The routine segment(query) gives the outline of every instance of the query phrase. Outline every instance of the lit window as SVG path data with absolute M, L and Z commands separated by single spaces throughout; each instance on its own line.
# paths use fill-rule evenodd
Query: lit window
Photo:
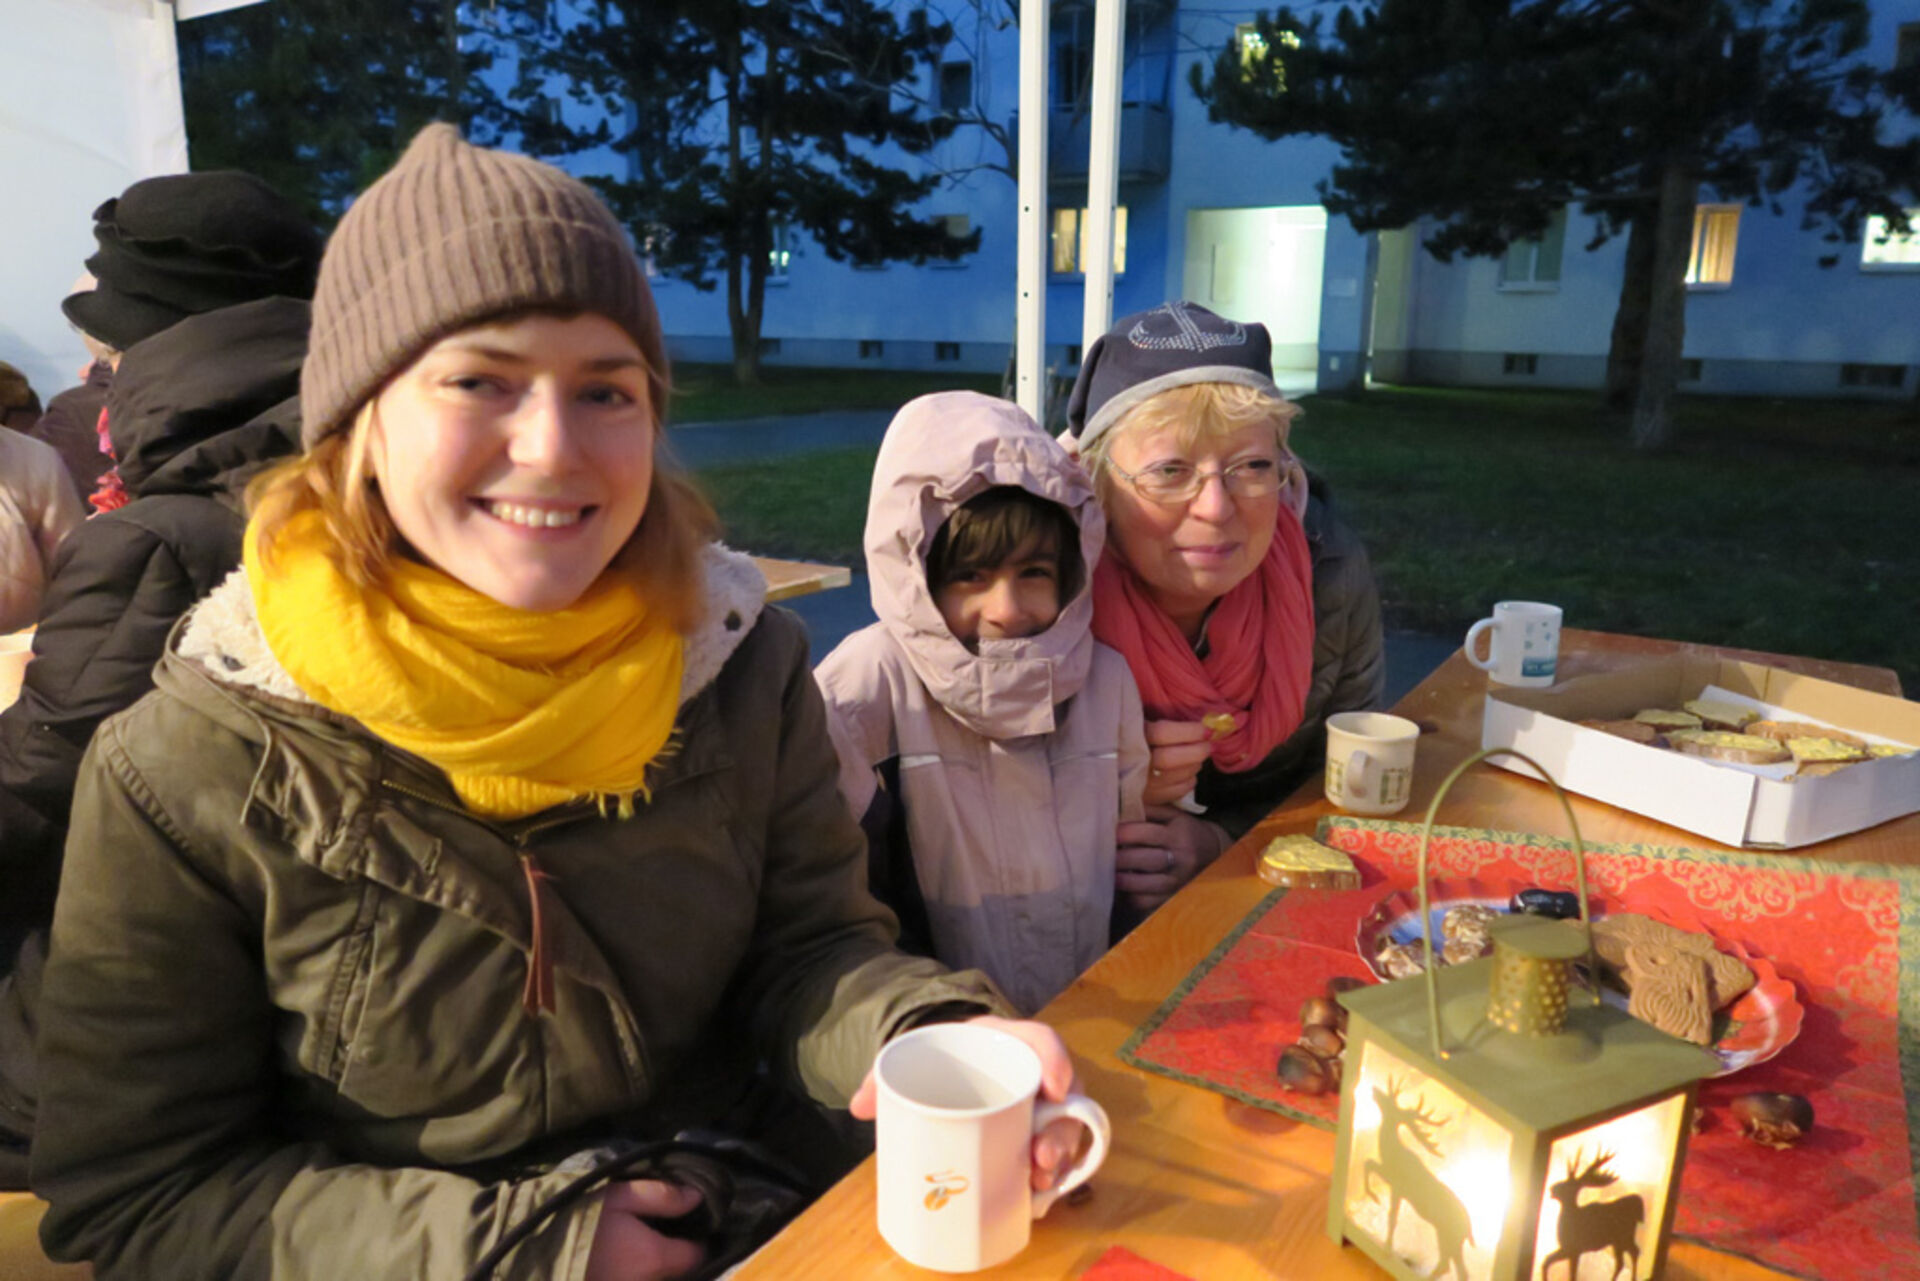
M 1268 39 L 1262 35 L 1256 23 L 1249 22 L 1236 25 L 1234 36 L 1234 47 L 1237 51 L 1243 80 L 1250 80 L 1258 73 L 1261 62 L 1269 52 L 1270 46 Z M 1277 40 L 1286 48 L 1298 48 L 1301 40 L 1296 32 L 1277 32 Z M 1275 91 L 1284 90 L 1284 68 L 1278 63 L 1272 63 L 1271 68 Z
M 1696 207 L 1686 284 L 1694 287 L 1731 285 L 1733 276 L 1741 206 L 1716 204 Z
M 968 110 L 973 104 L 973 70 L 971 61 L 956 61 L 942 64 L 939 69 L 938 89 L 939 93 L 939 106 L 942 112 L 960 112 Z
M 1862 268 L 1882 270 L 1901 270 L 1920 269 L 1920 207 L 1905 210 L 1911 225 L 1906 234 L 1892 233 L 1887 220 L 1876 215 L 1865 219 L 1861 260 Z
M 1087 211 L 1083 208 L 1064 208 L 1054 210 L 1050 238 L 1050 270 L 1056 274 L 1076 274 L 1083 271 L 1088 230 Z M 1127 236 L 1127 208 L 1119 205 L 1114 212 L 1113 272 L 1117 275 L 1124 274 Z
M 1539 237 L 1513 242 L 1502 260 L 1499 281 L 1502 288 L 1519 290 L 1557 286 L 1561 279 L 1562 261 L 1567 221 L 1566 212 L 1563 207 L 1554 214 L 1546 230 Z
M 783 281 L 787 279 L 793 251 L 793 237 L 790 225 L 783 221 L 775 221 L 771 229 L 771 247 L 769 251 L 768 279 L 772 281 Z

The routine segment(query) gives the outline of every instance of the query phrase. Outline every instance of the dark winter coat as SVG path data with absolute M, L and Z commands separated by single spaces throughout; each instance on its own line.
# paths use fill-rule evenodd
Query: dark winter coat
M 299 414 L 295 397 L 310 313 L 306 302 L 275 297 L 193 317 L 126 351 L 111 389 L 108 421 L 132 503 L 84 522 L 61 545 L 42 603 L 40 621 L 19 701 L 0 715 L 0 882 L 10 889 L 0 910 L 0 944 L 46 920 L 79 759 L 102 719 L 131 705 L 152 687 L 152 673 L 174 621 L 240 563 L 243 488 L 253 474 L 297 448 Z M 12 948 L 6 947 L 0 970 L 11 964 Z
M 97 428 L 99 416 L 106 403 L 113 372 L 105 362 L 96 362 L 89 368 L 85 382 L 55 395 L 28 434 L 54 448 L 60 455 L 80 500 L 84 504 L 95 490 L 100 478 L 114 463 L 99 447 Z
M 744 557 L 717 550 L 708 557 L 709 622 L 688 638 L 674 753 L 663 759 L 634 818 L 618 821 L 581 802 L 511 822 L 487 822 L 465 809 L 440 771 L 304 699 L 264 646 L 243 574 L 195 609 L 160 669 L 158 691 L 99 730 L 83 770 L 42 1000 L 43 1100 L 33 1154 L 34 1189 L 51 1204 L 41 1232 L 54 1257 L 91 1257 L 100 1280 L 379 1278 L 451 1281 L 573 1176 L 550 1162 L 615 1135 L 648 1140 L 696 1122 L 726 1126 L 757 1068 L 822 1104 L 843 1107 L 886 1037 L 927 1017 L 1007 1008 L 986 978 L 895 951 L 892 918 L 865 890 L 865 844 L 836 787 L 837 763 L 797 619 L 760 606 L 766 585 Z M 580 1277 L 601 1207 L 592 1196 L 567 1207 L 505 1260 L 501 1280 Z M 536 927 L 552 949 L 555 1008 L 534 1016 L 520 1002 Z M 521 854 L 535 857 L 551 889 L 535 927 Z

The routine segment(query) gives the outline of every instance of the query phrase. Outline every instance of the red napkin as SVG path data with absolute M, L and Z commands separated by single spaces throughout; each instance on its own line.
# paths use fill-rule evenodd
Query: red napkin
M 1121 1246 L 1112 1246 L 1081 1276 L 1080 1281 L 1193 1281 L 1184 1275 L 1150 1261 Z

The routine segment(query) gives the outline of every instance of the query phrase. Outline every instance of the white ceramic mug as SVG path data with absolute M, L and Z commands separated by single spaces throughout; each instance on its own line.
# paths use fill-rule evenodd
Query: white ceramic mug
M 1410 720 L 1380 712 L 1346 712 L 1327 717 L 1327 734 L 1325 794 L 1330 803 L 1344 810 L 1365 815 L 1379 816 L 1397 813 L 1407 805 L 1411 795 L 1411 781 L 1419 727 Z
M 1085 1182 L 1103 1162 L 1111 1141 L 1111 1125 L 1101 1105 L 1078 1093 L 1060 1103 L 1038 1102 L 1042 1066 L 1035 1050 L 1005 1031 L 975 1024 L 947 1023 L 912 1030 L 887 1043 L 877 1058 L 877 1211 L 880 1234 L 903 1259 L 918 1266 L 950 1273 L 988 1268 L 1011 1258 L 1026 1246 L 1032 1225 L 1060 1196 Z M 1031 1139 L 1059 1117 L 1073 1117 L 1088 1127 L 1093 1141 L 1049 1191 L 1031 1191 Z
M 1560 606 L 1531 601 L 1503 601 L 1496 604 L 1491 617 L 1476 622 L 1468 631 L 1463 649 L 1470 663 L 1488 672 L 1496 683 L 1519 686 L 1547 686 L 1555 682 L 1562 615 Z M 1475 651 L 1481 633 L 1490 633 L 1488 658 L 1483 661 Z

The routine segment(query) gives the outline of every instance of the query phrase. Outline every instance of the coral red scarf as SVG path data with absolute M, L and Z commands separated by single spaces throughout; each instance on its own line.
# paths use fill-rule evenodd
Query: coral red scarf
M 1200 659 L 1174 622 L 1151 598 L 1135 571 L 1110 552 L 1102 557 L 1093 576 L 1094 635 L 1124 656 L 1137 682 L 1148 719 L 1194 721 L 1223 712 L 1233 716 L 1235 729 L 1215 737 L 1212 762 L 1229 773 L 1251 770 L 1300 726 L 1311 675 L 1314 634 L 1311 556 L 1299 517 L 1283 506 L 1272 545 L 1257 570 L 1219 599 L 1207 622 L 1208 656 Z

